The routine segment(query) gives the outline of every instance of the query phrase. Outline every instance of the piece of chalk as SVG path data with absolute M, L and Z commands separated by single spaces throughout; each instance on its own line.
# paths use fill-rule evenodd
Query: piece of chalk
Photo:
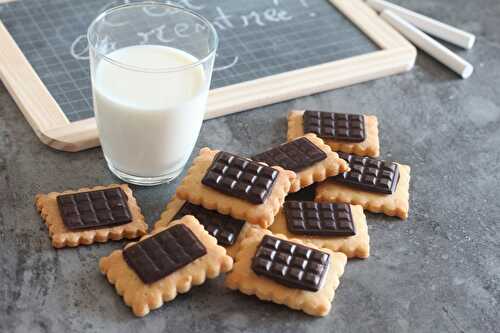
M 432 38 L 424 33 L 408 22 L 389 10 L 384 10 L 380 16 L 382 18 L 391 25 L 415 45 L 460 75 L 465 79 L 471 75 L 473 71 L 473 66 L 469 63 Z
M 384 10 L 391 10 L 399 16 L 423 31 L 431 35 L 466 49 L 471 49 L 475 41 L 475 36 L 468 32 L 461 30 L 449 25 L 399 6 L 383 0 L 367 0 L 367 4 L 375 10 L 380 12 Z

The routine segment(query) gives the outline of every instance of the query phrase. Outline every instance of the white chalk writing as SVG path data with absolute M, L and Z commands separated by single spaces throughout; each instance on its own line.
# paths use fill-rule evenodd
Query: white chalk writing
M 293 17 L 289 15 L 286 11 L 282 10 L 278 10 L 274 8 L 269 8 L 264 11 L 264 15 L 265 19 L 271 22 L 275 22 L 286 21 L 291 20 Z
M 101 7 L 98 12 L 101 13 L 105 11 L 114 7 L 119 4 L 121 5 L 130 3 L 132 1 L 130 0 L 122 0 L 120 1 L 114 1 L 107 4 Z M 103 20 L 104 24 L 109 25 L 107 26 L 117 27 L 126 25 L 128 23 L 125 21 L 121 21 L 116 19 L 116 16 L 112 21 L 107 19 L 107 17 L 104 17 Z
M 234 67 L 237 63 L 239 59 L 239 57 L 237 56 L 235 56 L 232 61 L 227 64 L 228 65 L 223 65 L 215 66 L 213 70 L 214 72 L 216 71 L 220 71 Z
M 156 37 L 157 40 L 164 43 L 169 43 L 175 40 L 171 38 L 167 38 L 165 35 L 165 29 L 166 25 L 164 24 L 160 26 L 155 28 L 154 28 L 149 31 L 145 32 L 138 32 L 137 34 L 141 39 L 140 44 L 146 44 L 150 42 L 150 37 L 152 36 Z
M 164 16 L 167 14 L 174 14 L 177 10 L 172 8 L 167 8 L 160 6 L 143 7 L 143 11 L 149 16 L 154 17 L 159 17 Z M 197 5 L 193 4 L 191 0 L 178 0 L 176 1 L 166 1 L 167 4 L 172 4 L 178 6 L 187 8 L 193 10 L 201 10 L 206 7 L 202 5 Z
M 86 35 L 80 35 L 75 39 L 71 45 L 70 50 L 71 54 L 75 59 L 80 60 L 87 60 L 89 59 L 89 55 L 88 46 Z
M 87 40 L 86 35 L 80 35 L 72 44 L 70 50 L 71 54 L 75 59 L 80 60 L 89 60 L 89 46 Z M 108 37 L 105 37 L 99 44 L 98 48 L 101 54 L 106 54 L 111 51 L 116 49 L 116 42 L 110 42 Z
M 236 14 L 228 14 L 219 6 L 215 6 L 215 15 L 212 19 L 212 23 L 216 29 L 220 31 L 253 26 L 264 27 L 271 24 L 275 24 L 292 20 L 294 18 L 292 14 L 285 9 L 284 4 L 285 0 L 269 0 L 270 7 L 262 10 L 253 10 L 246 12 Z M 190 24 L 186 22 L 179 22 L 172 27 L 165 24 L 160 25 L 147 31 L 142 31 L 137 33 L 138 40 L 137 43 L 142 44 L 157 42 L 168 44 L 179 38 L 189 38 L 194 34 L 200 33 L 206 30 L 207 26 L 200 23 L 196 23 Z M 88 60 L 88 48 L 86 35 L 80 35 L 75 39 L 71 45 L 71 53 L 74 58 L 80 60 Z M 179 0 L 175 1 L 167 1 L 167 3 L 172 3 L 193 10 L 202 10 L 206 8 L 206 4 L 200 4 L 201 0 Z M 159 6 L 151 8 L 145 7 L 144 13 L 153 18 L 171 14 L 177 9 L 166 9 Z M 223 61 L 227 64 L 221 64 L 214 68 L 214 71 L 220 71 L 233 67 L 238 63 L 239 59 L 238 55 L 229 56 L 225 53 Z M 116 44 L 111 42 L 106 37 L 98 43 L 100 52 L 107 52 L 115 48 Z M 119 26 L 127 23 L 114 20 L 112 22 L 106 21 L 106 25 Z M 101 8 L 101 11 L 108 9 L 116 4 L 116 0 Z M 299 0 L 304 9 L 309 7 L 307 0 Z M 121 3 L 128 3 L 132 0 L 121 0 Z M 311 12 L 309 15 L 316 14 Z
M 255 23 L 256 24 L 260 26 L 265 26 L 266 24 L 261 20 L 260 16 L 257 12 L 253 11 L 246 15 L 242 15 L 240 16 L 243 22 L 243 26 L 246 27 L 250 25 L 252 19 Z
M 215 25 L 219 28 L 223 30 L 227 27 L 228 28 L 233 28 L 234 26 L 230 19 L 231 19 L 232 16 L 228 15 L 225 14 L 222 9 L 218 6 L 217 5 L 216 10 L 218 15 L 216 16 L 212 22 Z
M 198 33 L 202 31 L 206 30 L 207 26 L 205 25 L 203 25 L 199 23 L 195 23 L 195 33 Z
M 174 31 L 176 35 L 180 38 L 186 38 L 190 36 L 190 34 L 186 32 L 188 32 L 190 28 L 190 26 L 186 23 L 179 23 L 174 26 Z
M 191 0 L 178 0 L 174 2 L 176 3 L 191 10 L 201 10 L 205 8 L 205 6 L 203 5 L 197 5 L 193 4 Z

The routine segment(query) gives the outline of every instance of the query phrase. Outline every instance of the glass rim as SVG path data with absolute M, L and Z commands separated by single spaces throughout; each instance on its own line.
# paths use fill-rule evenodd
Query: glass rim
M 175 4 L 156 1 L 142 1 L 119 5 L 108 9 L 100 13 L 90 24 L 87 30 L 87 39 L 89 50 L 92 50 L 104 60 L 123 68 L 135 71 L 154 73 L 164 73 L 181 71 L 196 67 L 204 63 L 214 55 L 218 47 L 219 41 L 218 33 L 212 23 L 203 16 L 195 11 Z M 91 41 L 91 35 L 95 29 L 95 26 L 104 18 L 112 13 L 126 8 L 137 7 L 143 7 L 146 5 L 150 5 L 161 6 L 179 10 L 183 12 L 191 15 L 202 21 L 209 29 L 211 34 L 214 38 L 214 43 L 210 47 L 209 52 L 205 56 L 190 64 L 175 67 L 161 68 L 152 68 L 130 65 L 123 62 L 112 59 L 105 54 L 99 51 Z M 154 44 L 146 44 L 149 45 L 156 45 Z

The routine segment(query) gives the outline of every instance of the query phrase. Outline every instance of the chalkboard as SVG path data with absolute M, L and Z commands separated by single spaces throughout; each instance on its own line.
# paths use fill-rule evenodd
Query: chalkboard
M 213 23 L 219 34 L 220 40 L 212 82 L 212 89 L 219 90 L 240 84 L 337 61 L 380 51 L 384 47 L 365 34 L 328 0 L 264 0 L 246 1 L 222 0 L 210 2 L 201 0 L 178 0 L 178 4 L 201 13 Z M 93 117 L 86 31 L 89 24 L 98 13 L 117 4 L 108 0 L 19 0 L 0 5 L 0 19 L 64 115 L 68 124 Z M 145 43 L 153 43 L 162 37 L 162 26 L 143 33 Z M 151 11 L 150 15 L 163 15 Z M 242 104 L 239 109 L 247 109 Z

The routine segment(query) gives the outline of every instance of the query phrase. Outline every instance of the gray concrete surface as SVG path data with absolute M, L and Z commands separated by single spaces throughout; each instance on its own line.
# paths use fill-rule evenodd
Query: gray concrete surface
M 499 26 L 500 4 L 497 0 L 418 1 L 410 0 L 401 3 L 477 34 L 478 40 L 473 50 L 460 53 L 475 65 L 475 74 L 465 82 L 424 54 L 420 54 L 415 69 L 408 73 L 213 120 L 204 124 L 197 147 L 210 146 L 244 154 L 258 152 L 285 140 L 285 112 L 292 107 L 327 109 L 375 114 L 379 117 L 383 157 L 412 165 L 411 214 L 407 222 L 368 213 L 372 256 L 367 260 L 349 262 L 329 316 L 319 319 L 225 289 L 221 278 L 210 281 L 142 319 L 136 319 L 98 270 L 97 259 L 126 244 L 119 242 L 56 251 L 51 247 L 46 228 L 34 209 L 33 201 L 35 193 L 116 182 L 107 169 L 99 148 L 74 154 L 51 150 L 39 142 L 4 87 L 0 87 L 0 332 L 13 332 L 273 332 L 500 332 L 500 204 L 500 30 Z M 153 188 L 135 188 L 135 193 L 150 225 L 156 220 L 178 182 Z

